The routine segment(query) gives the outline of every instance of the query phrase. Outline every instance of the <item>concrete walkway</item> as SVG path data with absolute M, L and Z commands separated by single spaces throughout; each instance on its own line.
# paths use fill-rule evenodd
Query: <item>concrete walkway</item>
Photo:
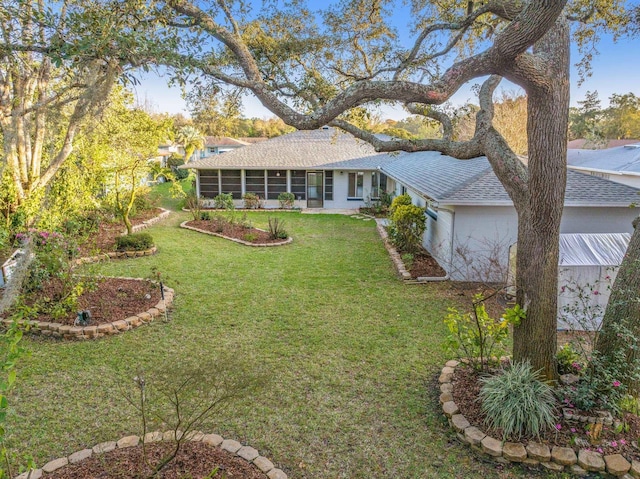
M 358 209 L 335 209 L 313 208 L 303 208 L 301 211 L 302 214 L 334 214 L 351 215 L 358 214 Z

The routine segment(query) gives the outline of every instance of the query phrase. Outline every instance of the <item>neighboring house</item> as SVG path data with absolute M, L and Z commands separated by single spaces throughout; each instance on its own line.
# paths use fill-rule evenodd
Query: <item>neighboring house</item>
M 229 152 L 246 146 L 252 144 L 247 141 L 228 137 L 216 136 L 206 136 L 203 149 L 195 151 L 193 157 L 194 159 L 201 158 L 205 158 L 211 156 Z
M 576 149 L 569 149 L 567 155 L 567 168 L 608 179 L 615 182 L 624 184 L 638 188 L 640 188 L 640 142 L 634 140 L 635 144 L 628 144 L 611 148 L 598 150 Z
M 640 140 L 628 139 L 618 139 L 598 140 L 576 139 L 568 142 L 568 149 L 605 149 L 617 147 L 626 145 L 631 144 L 638 143 Z
M 509 247 L 517 241 L 517 216 L 511 200 L 484 156 L 469 160 L 459 160 L 434 152 L 401 153 L 394 161 L 382 166 L 381 171 L 389 177 L 389 187 L 399 194 L 406 192 L 412 196 L 415 204 L 426 207 L 427 225 L 423 245 L 438 261 L 454 281 L 503 281 L 508 267 Z M 639 198 L 637 189 L 600 178 L 569 170 L 561 233 L 632 233 L 632 221 L 639 212 L 629 206 Z
M 358 208 L 379 197 L 380 193 L 387 189 L 386 177 L 380 173 L 379 166 L 395 160 L 394 156 L 375 152 L 371 145 L 333 128 L 325 127 L 314 131 L 297 131 L 230 151 L 222 155 L 214 155 L 190 162 L 188 167 L 197 171 L 196 189 L 199 195 L 209 200 L 221 193 L 231 193 L 238 206 L 242 204 L 241 198 L 246 193 L 253 193 L 266 200 L 265 207 L 277 207 L 279 194 L 289 192 L 295 195 L 297 208 Z

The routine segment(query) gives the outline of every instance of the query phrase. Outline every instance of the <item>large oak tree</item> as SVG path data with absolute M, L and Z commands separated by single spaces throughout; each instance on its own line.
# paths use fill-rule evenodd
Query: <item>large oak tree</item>
M 337 126 L 374 145 L 378 151 L 406 151 L 435 150 L 464 160 L 485 154 L 513 202 L 518 216 L 517 301 L 526 311 L 527 317 L 514 332 L 514 359 L 528 360 L 548 378 L 555 378 L 554 364 L 557 299 L 558 243 L 566 180 L 566 152 L 569 97 L 569 53 L 572 21 L 579 41 L 583 45 L 596 38 L 597 28 L 615 25 L 622 1 L 586 0 L 516 0 L 411 2 L 413 43 L 408 49 L 399 42 L 399 32 L 386 21 L 397 2 L 380 0 L 343 0 L 319 13 L 306 10 L 303 3 L 295 0 L 278 9 L 275 2 L 263 2 L 263 11 L 252 15 L 247 3 L 219 0 L 206 3 L 183 0 L 166 0 L 164 14 L 173 11 L 173 24 L 184 29 L 182 36 L 199 40 L 197 49 L 185 52 L 179 67 L 188 65 L 216 85 L 228 85 L 252 92 L 266 107 L 297 129 L 314 129 L 326 124 Z M 352 111 L 379 101 L 402 103 L 410 113 L 427 115 L 443 123 L 443 136 L 439 139 L 383 141 L 354 126 Z M 527 97 L 528 165 L 523 164 L 493 125 L 493 92 L 503 77 L 525 89 Z M 483 80 L 474 136 L 469 141 L 455 141 L 450 120 L 435 107 L 448 101 L 463 85 L 478 78 Z

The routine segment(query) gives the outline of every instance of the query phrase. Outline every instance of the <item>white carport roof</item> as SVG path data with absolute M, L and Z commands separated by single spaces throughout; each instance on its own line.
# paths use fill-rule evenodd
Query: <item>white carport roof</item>
M 620 266 L 631 237 L 630 233 L 612 233 L 608 234 L 560 234 L 560 253 L 559 266 Z

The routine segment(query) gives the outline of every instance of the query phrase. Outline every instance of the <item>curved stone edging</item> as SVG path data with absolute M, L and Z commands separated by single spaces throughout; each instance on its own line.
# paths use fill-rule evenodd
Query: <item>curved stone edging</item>
M 216 434 L 206 434 L 194 431 L 187 436 L 188 441 L 202 442 L 213 447 L 219 447 L 243 459 L 252 464 L 271 479 L 287 479 L 287 475 L 280 469 L 276 468 L 270 460 L 260 455 L 256 449 L 231 439 L 226 439 Z M 41 468 L 26 472 L 21 474 L 13 479 L 39 479 L 54 471 L 67 465 L 77 463 L 94 455 L 109 452 L 117 448 L 136 447 L 142 441 L 139 436 L 132 435 L 123 437 L 117 441 L 99 443 L 92 447 L 75 452 L 66 457 L 51 460 Z M 145 434 L 143 442 L 147 444 L 173 440 L 175 432 L 171 431 L 162 432 L 157 431 Z M 177 431 L 178 437 L 181 437 L 181 433 Z
M 174 296 L 174 289 L 164 286 L 164 300 L 161 299 L 154 307 L 126 318 L 109 323 L 86 326 L 77 326 L 65 325 L 58 323 L 33 320 L 18 321 L 19 324 L 29 326 L 29 332 L 43 336 L 61 338 L 69 340 L 77 340 L 96 339 L 101 337 L 115 335 L 123 331 L 130 330 L 152 321 L 156 318 L 164 314 L 167 309 L 171 306 Z M 142 281 L 148 281 L 142 278 L 118 277 L 112 277 L 118 279 L 122 279 Z M 6 325 L 11 324 L 12 320 L 6 319 L 1 322 Z
M 120 251 L 103 253 L 95 256 L 78 258 L 74 262 L 75 266 L 76 265 L 95 263 L 112 259 L 123 258 L 132 258 L 136 257 L 149 256 L 153 255 L 157 253 L 157 248 L 158 247 L 154 246 L 148 250 L 136 251 Z
M 292 237 L 287 238 L 287 240 L 277 243 L 253 243 L 249 242 L 239 239 L 230 237 L 217 233 L 201 229 L 191 226 L 186 224 L 190 221 L 186 221 L 182 223 L 181 222 L 180 227 L 186 229 L 218 237 L 241 244 L 248 246 L 255 247 L 270 247 L 281 246 L 286 245 L 292 243 L 293 239 Z M 261 231 L 266 231 L 258 228 L 254 228 Z
M 489 456 L 494 460 L 503 463 L 520 463 L 529 466 L 541 466 L 548 470 L 556 472 L 566 472 L 580 476 L 585 475 L 589 472 L 606 473 L 618 476 L 640 478 L 640 462 L 635 460 L 630 463 L 621 454 L 605 455 L 585 449 L 580 449 L 577 454 L 572 448 L 555 446 L 551 447 L 545 444 L 537 443 L 529 443 L 526 447 L 521 443 L 505 442 L 487 435 L 477 426 L 470 423 L 459 410 L 453 399 L 453 387 L 452 382 L 456 368 L 461 363 L 456 360 L 450 360 L 445 365 L 438 380 L 441 393 L 439 399 L 444 413 L 460 441 L 469 445 L 474 450 Z
M 78 258 L 74 262 L 75 265 L 94 263 L 117 258 L 130 258 L 154 255 L 157 251 L 157 247 L 154 246 L 148 250 L 138 251 L 110 252 L 102 253 L 95 256 Z M 132 232 L 139 232 L 164 219 L 170 215 L 171 211 L 163 208 L 157 208 L 163 211 L 159 215 L 152 218 L 132 227 Z M 125 235 L 127 231 L 124 231 L 121 236 Z
M 416 279 L 413 279 L 410 273 L 406 268 L 402 260 L 400 255 L 389 239 L 388 234 L 384 225 L 384 221 L 378 218 L 375 218 L 377 230 L 383 241 L 383 243 L 388 252 L 397 271 L 402 280 L 408 283 L 424 283 L 438 281 L 445 281 L 449 279 L 448 275 L 441 277 L 420 277 Z

